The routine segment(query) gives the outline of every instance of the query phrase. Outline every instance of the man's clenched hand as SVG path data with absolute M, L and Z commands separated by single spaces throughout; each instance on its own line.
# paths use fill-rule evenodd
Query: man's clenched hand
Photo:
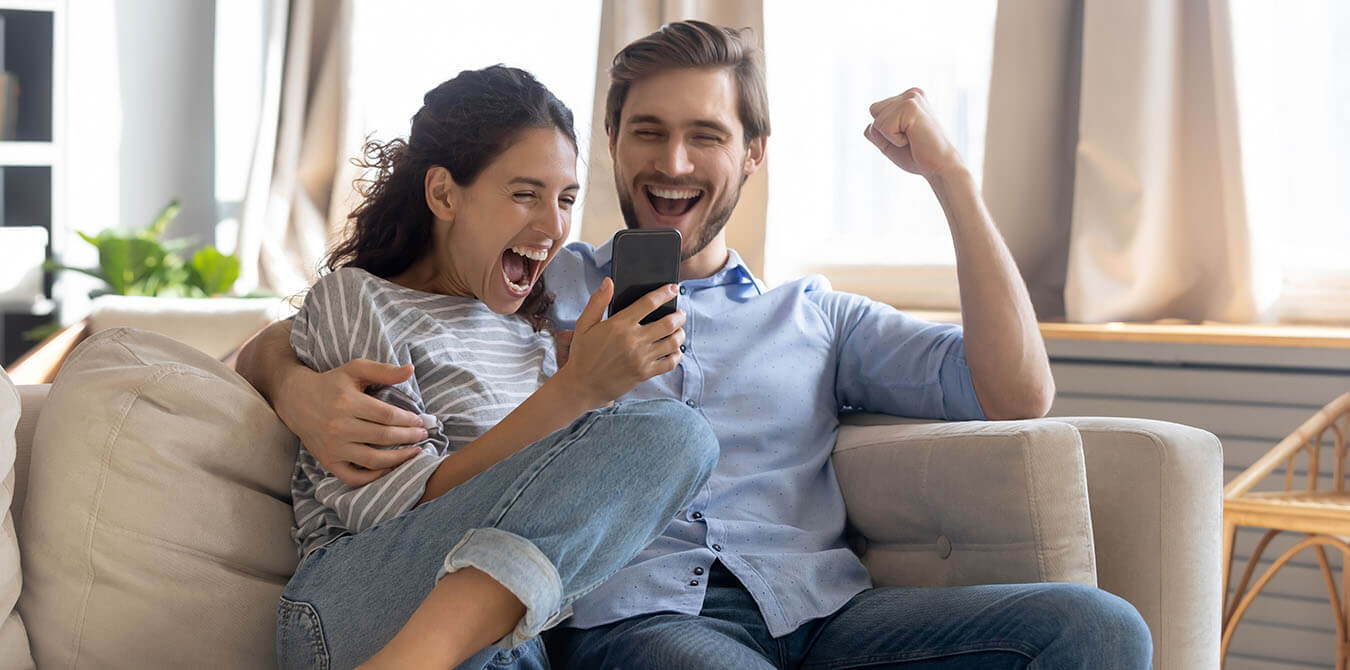
M 911 88 L 903 93 L 874 103 L 868 109 L 874 120 L 864 129 L 864 136 L 896 165 L 907 171 L 930 179 L 951 169 L 964 167 L 960 155 L 949 141 L 935 118 L 922 90 L 918 88 Z

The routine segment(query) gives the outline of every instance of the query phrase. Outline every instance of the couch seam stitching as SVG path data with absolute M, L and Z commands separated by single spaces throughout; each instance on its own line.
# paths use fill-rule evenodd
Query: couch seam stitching
M 87 620 L 87 614 L 93 586 L 97 578 L 97 571 L 94 566 L 93 552 L 94 536 L 99 512 L 106 487 L 112 454 L 121 435 L 127 416 L 148 385 L 155 383 L 169 371 L 159 370 L 153 372 L 132 390 L 127 393 L 127 399 L 120 411 L 117 422 L 104 446 L 101 460 L 98 484 L 94 493 L 93 507 L 89 512 L 86 526 L 84 546 L 87 566 L 90 576 L 86 583 L 77 612 L 79 623 L 75 632 L 73 663 L 72 667 L 77 667 L 82 645 L 83 634 Z

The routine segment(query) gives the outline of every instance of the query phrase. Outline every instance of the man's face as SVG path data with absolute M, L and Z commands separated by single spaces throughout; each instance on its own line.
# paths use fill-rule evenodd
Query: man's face
M 762 162 L 764 142 L 762 137 L 746 145 L 737 108 L 737 85 L 731 70 L 724 68 L 704 69 L 671 69 L 634 83 L 628 92 L 617 128 L 612 131 L 610 142 L 620 207 L 628 228 L 676 228 L 683 237 L 682 259 L 688 259 L 704 249 L 722 230 L 737 202 L 743 182 Z

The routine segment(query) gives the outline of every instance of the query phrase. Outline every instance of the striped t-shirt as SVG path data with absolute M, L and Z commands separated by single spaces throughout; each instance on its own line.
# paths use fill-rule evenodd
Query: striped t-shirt
M 404 287 L 355 268 L 343 268 L 322 277 L 309 291 L 292 327 L 291 344 L 301 362 L 322 373 L 359 357 L 396 365 L 414 364 L 414 375 L 394 388 L 412 402 L 414 411 L 435 415 L 441 423 L 421 445 L 421 452 L 381 478 L 360 487 L 349 487 L 324 469 L 305 449 L 300 449 L 291 484 L 295 522 L 292 533 L 302 557 L 322 545 L 345 534 L 360 532 L 411 509 L 424 493 L 427 480 L 447 454 L 467 444 L 491 428 L 542 385 L 557 369 L 554 337 L 547 331 L 536 332 L 521 316 L 496 314 L 478 299 L 428 293 Z

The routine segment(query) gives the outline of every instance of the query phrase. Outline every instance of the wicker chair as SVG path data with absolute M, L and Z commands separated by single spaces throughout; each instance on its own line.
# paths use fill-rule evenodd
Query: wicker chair
M 1350 494 L 1345 488 L 1347 436 L 1350 431 L 1350 393 L 1345 393 L 1323 408 L 1225 487 L 1223 512 L 1222 585 L 1225 601 L 1222 617 L 1221 660 L 1225 658 L 1233 634 L 1243 614 L 1277 571 L 1296 555 L 1309 548 L 1315 551 L 1326 583 L 1337 630 L 1336 670 L 1345 670 L 1350 653 L 1350 636 L 1346 629 L 1350 614 L 1350 547 Z M 1235 535 L 1238 525 L 1269 529 L 1257 544 L 1232 597 L 1227 597 Z M 1307 535 L 1277 558 L 1248 591 L 1248 586 L 1258 561 L 1273 538 L 1284 530 Z M 1334 442 L 1333 472 L 1334 490 L 1318 490 L 1319 458 L 1329 432 Z M 1250 488 L 1282 464 L 1286 467 L 1284 490 L 1252 492 Z M 1325 551 L 1328 546 L 1341 551 L 1343 587 L 1339 592 Z M 1306 488 L 1294 489 L 1294 465 L 1299 454 L 1306 454 L 1308 479 Z

